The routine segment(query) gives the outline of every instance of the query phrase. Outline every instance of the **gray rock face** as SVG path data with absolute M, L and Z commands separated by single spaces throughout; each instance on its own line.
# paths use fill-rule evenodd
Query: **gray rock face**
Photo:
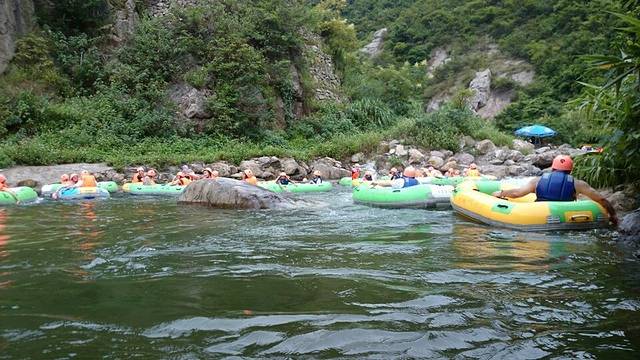
M 551 150 L 538 154 L 533 160 L 533 164 L 538 167 L 541 168 L 547 168 L 551 166 L 554 158 L 561 153 L 555 150 Z
M 469 83 L 469 88 L 474 94 L 469 101 L 470 107 L 475 111 L 485 106 L 490 96 L 491 86 L 491 73 L 490 69 L 483 70 L 485 71 L 476 72 L 475 78 Z
M 104 174 L 116 173 L 113 168 L 104 164 L 97 164 L 77 163 L 75 164 L 71 164 L 48 166 L 22 166 L 14 167 L 4 170 L 3 173 L 7 178 L 10 184 L 15 184 L 23 180 L 32 180 L 40 184 L 47 184 L 59 182 L 61 174 L 65 174 L 78 173 L 82 170 L 86 170 L 94 174 L 98 177 Z
M 309 59 L 309 72 L 315 83 L 315 99 L 321 101 L 330 100 L 340 102 L 343 100 L 340 94 L 340 81 L 335 72 L 335 68 L 331 56 L 323 51 L 321 47 L 322 39 L 317 35 L 303 30 L 302 34 L 305 40 L 304 52 L 307 59 Z
M 491 152 L 495 150 L 496 148 L 495 144 L 490 140 L 486 139 L 488 140 L 483 140 L 478 142 L 475 144 L 475 148 L 478 152 L 478 153 L 483 155 Z
M 113 27 L 116 42 L 120 42 L 130 37 L 134 32 L 137 25 L 139 21 L 139 17 L 136 11 L 135 0 L 127 0 L 125 4 L 124 9 L 116 11 L 114 24 Z
M 4 72 L 9 62 L 15 54 L 16 46 L 16 42 L 19 37 L 29 32 L 33 27 L 34 6 L 32 0 L 0 0 L 0 75 Z
M 373 40 L 370 43 L 363 47 L 360 51 L 370 57 L 375 57 L 379 55 L 382 51 L 384 42 L 384 39 L 388 32 L 387 28 L 383 28 L 376 31 L 373 36 Z
M 423 162 L 425 158 L 425 155 L 420 151 L 416 149 L 411 149 L 407 151 L 409 156 L 408 160 L 409 164 L 418 164 Z
M 464 165 L 468 165 L 474 162 L 475 159 L 473 155 L 466 153 L 459 153 L 454 157 L 456 161 L 460 164 Z
M 444 163 L 444 161 L 442 157 L 434 156 L 433 155 L 428 158 L 427 163 L 437 169 L 439 169 L 443 167 Z
M 512 148 L 523 153 L 533 153 L 535 148 L 536 147 L 532 144 L 526 141 L 518 139 L 514 139 L 512 142 Z
M 325 179 L 339 179 L 343 177 L 347 177 L 351 175 L 350 171 L 343 168 L 340 162 L 328 157 L 318 159 L 312 162 L 310 165 L 311 170 L 316 170 L 320 171 Z
M 620 240 L 626 243 L 636 245 L 640 245 L 640 209 L 636 209 L 636 210 L 624 216 L 621 221 L 618 228 L 620 235 Z
M 188 185 L 180 196 L 178 202 L 182 204 L 195 204 L 202 205 L 214 208 L 229 209 L 249 209 L 253 210 L 266 209 L 280 209 L 293 208 L 295 205 L 294 201 L 278 194 L 237 180 L 225 178 L 220 178 L 216 180 L 202 180 L 196 181 Z
M 427 78 L 433 78 L 435 71 L 440 67 L 452 60 L 448 55 L 447 51 L 442 48 L 438 48 L 433 50 L 429 59 L 427 63 Z

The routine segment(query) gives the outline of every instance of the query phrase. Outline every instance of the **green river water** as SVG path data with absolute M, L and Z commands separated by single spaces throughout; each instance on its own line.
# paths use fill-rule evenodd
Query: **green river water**
M 640 264 L 611 243 L 606 232 L 524 233 L 489 228 L 460 219 L 450 211 L 388 210 L 352 205 L 350 190 L 343 189 L 327 194 L 299 195 L 315 201 L 294 211 L 225 211 L 177 205 L 174 199 L 137 198 L 120 195 L 106 201 L 66 203 L 48 201 L 41 204 L 0 208 L 0 359 L 141 358 L 197 359 L 202 358 L 478 358 L 519 359 L 524 358 L 635 359 L 640 348 Z

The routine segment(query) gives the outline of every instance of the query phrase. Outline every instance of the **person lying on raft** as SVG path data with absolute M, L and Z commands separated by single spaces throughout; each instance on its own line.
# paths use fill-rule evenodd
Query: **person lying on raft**
M 429 168 L 424 169 L 425 176 L 430 177 L 435 177 L 439 178 L 443 177 L 443 175 L 440 171 L 436 169 L 432 166 L 427 167 Z
M 464 174 L 464 176 L 469 177 L 480 177 L 481 175 L 476 164 L 475 163 L 471 163 L 468 169 L 465 169 Z
M 144 186 L 145 185 L 155 185 L 156 183 L 157 173 L 154 169 L 150 169 L 145 175 L 142 182 Z
M 415 168 L 410 166 L 406 168 L 405 167 L 402 178 L 397 179 L 390 182 L 372 182 L 372 185 L 376 185 L 385 187 L 390 186 L 395 189 L 404 188 L 419 185 L 419 183 L 416 177 L 417 174 Z
M 280 172 L 279 176 L 276 178 L 275 183 L 279 185 L 283 185 L 285 186 L 290 184 L 293 183 L 293 182 L 288 175 L 284 172 Z
M 217 171 L 215 171 L 210 168 L 205 168 L 202 175 L 201 179 L 217 179 L 219 176 L 219 172 Z
M 318 185 L 323 183 L 323 181 L 321 173 L 319 170 L 314 170 L 313 173 L 312 179 L 309 182 L 309 183 Z
M 395 167 L 393 167 L 389 170 L 389 174 L 390 180 L 394 180 L 398 179 L 402 177 L 402 173 Z
M 78 174 L 74 173 L 69 176 L 68 180 L 64 183 L 61 184 L 64 186 L 62 186 L 51 195 L 53 199 L 57 199 L 59 197 L 59 193 L 63 190 L 75 187 L 75 186 L 79 181 L 80 178 Z
M 132 177 L 132 183 L 143 183 L 144 179 L 145 175 L 146 176 L 144 167 L 138 167 L 136 171 Z
M 169 185 L 176 186 L 176 185 L 181 186 L 185 186 L 189 185 L 192 181 L 190 177 L 186 174 L 185 174 L 181 171 L 176 174 L 176 175 L 174 179 Z
M 351 176 L 352 180 L 355 180 L 359 179 L 361 171 L 360 166 L 360 165 L 356 163 L 352 168 L 351 171 Z
M 62 187 L 66 187 L 71 186 L 76 183 L 72 181 L 71 182 L 69 174 L 62 174 L 60 178 L 60 183 Z
M 531 193 L 535 193 L 538 201 L 576 201 L 577 195 L 581 194 L 600 204 L 606 209 L 609 214 L 609 219 L 614 226 L 617 226 L 618 220 L 615 210 L 611 203 L 584 181 L 574 179 L 570 174 L 573 168 L 573 162 L 570 156 L 564 155 L 559 155 L 554 158 L 552 165 L 552 172 L 544 174 L 540 177 L 536 178 L 519 188 L 508 190 L 495 191 L 492 195 L 501 198 L 518 198 Z
M 19 204 L 20 202 L 17 197 L 17 196 L 10 188 L 7 183 L 7 178 L 2 174 L 0 174 L 0 191 L 3 192 L 10 194 L 16 201 L 16 204 Z
M 253 173 L 250 169 L 245 169 L 242 174 L 242 180 L 247 183 L 256 186 L 257 184 L 257 179 Z
M 78 181 L 70 187 L 97 187 L 98 185 L 95 176 L 91 174 L 86 170 L 82 170 Z

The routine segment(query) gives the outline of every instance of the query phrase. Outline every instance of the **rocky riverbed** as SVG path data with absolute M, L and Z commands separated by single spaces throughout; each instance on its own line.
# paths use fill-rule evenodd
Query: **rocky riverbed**
M 585 153 L 568 145 L 550 146 L 536 148 L 530 143 L 517 139 L 512 142 L 511 146 L 497 146 L 489 140 L 477 141 L 466 136 L 461 142 L 459 151 L 455 153 L 449 150 L 429 150 L 406 144 L 397 140 L 381 142 L 374 153 L 357 153 L 347 158 L 339 160 L 327 157 L 320 158 L 307 162 L 290 158 L 280 158 L 273 156 L 266 156 L 250 159 L 234 164 L 224 161 L 209 163 L 194 163 L 188 164 L 196 173 L 200 173 L 207 167 L 217 170 L 222 177 L 239 178 L 242 170 L 251 169 L 258 178 L 265 180 L 274 179 L 281 170 L 296 180 L 301 180 L 307 177 L 315 170 L 319 170 L 327 180 L 335 180 L 350 175 L 350 168 L 357 163 L 380 174 L 386 174 L 391 167 L 403 167 L 411 165 L 419 168 L 433 166 L 444 173 L 451 168 L 463 170 L 473 163 L 477 164 L 482 174 L 495 176 L 499 178 L 537 176 L 550 169 L 553 159 L 561 153 L 574 157 Z M 67 164 L 51 166 L 20 166 L 2 170 L 11 185 L 31 186 L 38 189 L 44 184 L 58 182 L 60 175 L 87 170 L 95 174 L 99 181 L 114 181 L 122 185 L 128 179 L 138 165 L 119 170 L 105 164 Z M 637 191 L 628 186 L 611 189 L 600 189 L 622 215 L 639 207 Z M 159 169 L 159 181 L 164 182 L 169 181 L 181 168 L 177 166 Z

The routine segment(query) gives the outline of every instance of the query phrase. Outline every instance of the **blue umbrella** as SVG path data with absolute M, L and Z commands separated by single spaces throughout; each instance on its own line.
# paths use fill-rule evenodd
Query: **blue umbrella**
M 535 137 L 539 138 L 550 137 L 554 136 L 558 133 L 552 129 L 542 125 L 530 125 L 532 126 L 527 126 L 519 129 L 515 131 L 516 136 L 529 137 Z

